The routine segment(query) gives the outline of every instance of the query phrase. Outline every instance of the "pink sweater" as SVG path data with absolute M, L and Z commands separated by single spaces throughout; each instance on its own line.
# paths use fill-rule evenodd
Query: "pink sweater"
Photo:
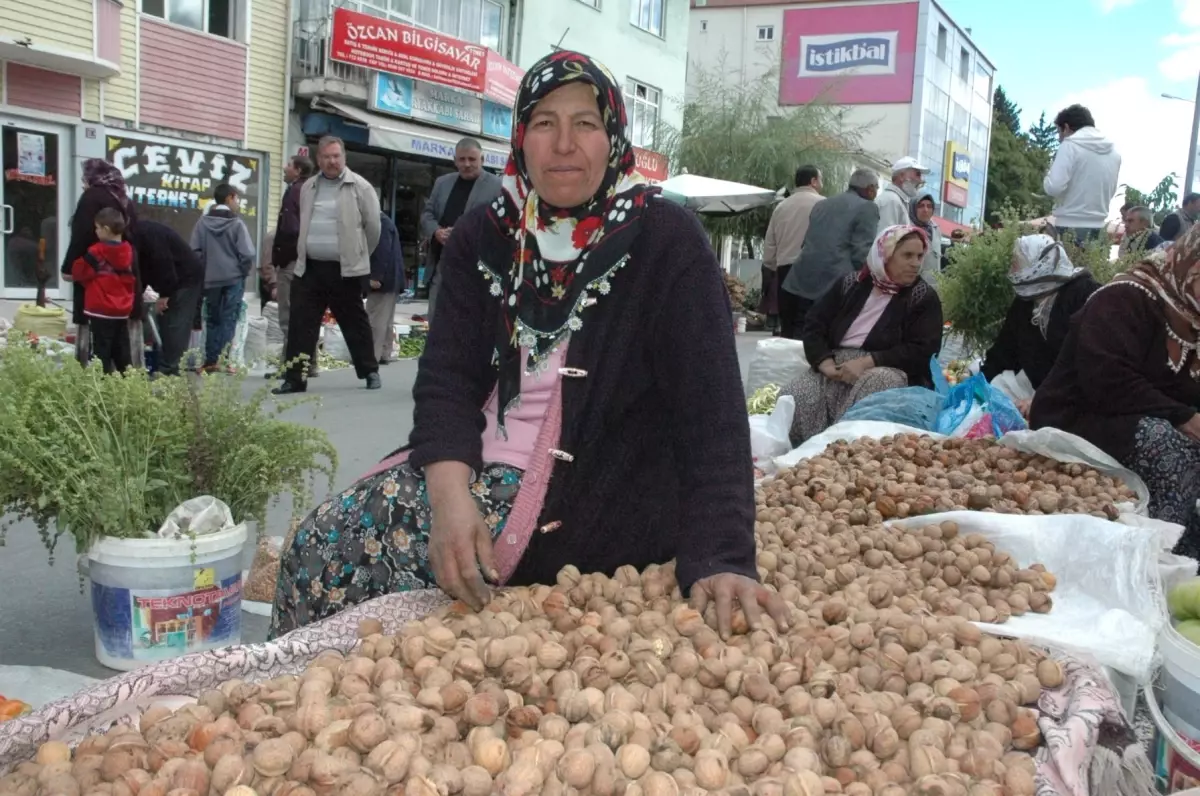
M 482 438 L 482 458 L 485 463 L 507 464 L 523 470 L 528 469 L 538 436 L 549 408 L 553 392 L 561 376 L 559 370 L 565 361 L 567 345 L 563 343 L 549 357 L 544 370 L 532 374 L 522 372 L 519 404 L 507 411 L 505 421 L 507 439 L 497 435 L 498 406 L 498 393 L 494 391 L 484 409 L 487 425 Z M 522 349 L 522 357 L 528 354 Z

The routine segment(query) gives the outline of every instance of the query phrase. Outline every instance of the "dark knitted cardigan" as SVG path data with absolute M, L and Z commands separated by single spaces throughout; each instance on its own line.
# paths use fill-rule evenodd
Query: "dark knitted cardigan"
M 1200 406 L 1200 384 L 1189 374 L 1190 357 L 1178 374 L 1168 368 L 1166 317 L 1160 301 L 1135 285 L 1115 284 L 1097 291 L 1074 317 L 1055 364 L 1035 394 L 1030 413 L 1031 428 L 1054 427 L 1084 438 L 1122 462 L 1133 453 L 1137 424 L 1144 417 L 1162 418 L 1177 426 L 1190 420 Z
M 562 566 L 609 573 L 626 563 L 639 568 L 677 558 L 677 578 L 685 595 L 696 580 L 721 572 L 738 573 L 757 580 L 754 535 L 754 493 L 749 431 L 728 296 L 716 258 L 701 227 L 689 212 L 658 197 L 649 202 L 642 231 L 625 266 L 611 275 L 611 292 L 583 311 L 583 328 L 571 335 L 565 366 L 586 370 L 586 378 L 563 378 L 560 449 L 574 456 L 573 462 L 555 461 L 538 525 L 561 522 L 552 533 L 534 533 L 510 584 L 552 583 Z M 459 461 L 481 472 L 485 406 L 498 379 L 493 358 L 499 304 L 478 267 L 478 245 L 488 209 L 483 204 L 459 220 L 440 265 L 442 279 L 437 310 L 413 390 L 415 405 L 410 462 L 416 469 L 438 461 Z
M 919 277 L 916 282 L 895 294 L 859 349 L 871 353 L 875 366 L 895 368 L 906 373 L 909 386 L 932 386 L 930 371 L 930 358 L 937 355 L 941 347 L 943 326 L 941 305 L 937 293 Z M 860 313 L 872 291 L 873 283 L 870 279 L 859 281 L 858 273 L 847 275 L 835 282 L 807 313 L 803 334 L 806 359 L 815 370 L 824 359 L 831 357 Z

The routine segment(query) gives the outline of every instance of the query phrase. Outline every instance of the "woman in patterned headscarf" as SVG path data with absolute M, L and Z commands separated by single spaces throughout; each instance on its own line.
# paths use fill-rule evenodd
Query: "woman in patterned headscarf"
M 499 198 L 459 219 L 439 267 L 443 275 L 437 313 L 414 387 L 415 413 L 410 443 L 345 492 L 320 505 L 300 527 L 283 558 L 271 633 L 276 635 L 379 595 L 436 585 L 477 609 L 488 603 L 488 584 L 553 583 L 563 566 L 610 573 L 624 564 L 640 568 L 674 559 L 679 588 L 728 633 L 735 606 L 756 626 L 764 610 L 786 626 L 786 606 L 758 582 L 755 559 L 753 486 L 749 434 L 729 305 L 721 272 L 704 233 L 689 212 L 659 198 L 637 173 L 620 86 L 606 68 L 579 53 L 560 51 L 541 60 L 524 76 L 517 98 L 512 148 Z
M 981 371 L 989 381 L 1005 371 L 1024 372 L 1036 391 L 1052 367 L 1066 336 L 1070 318 L 1099 286 L 1088 271 L 1074 266 L 1062 244 L 1044 233 L 1020 237 L 1015 244 L 1009 279 L 1016 293 L 998 336 L 985 356 Z M 1022 411 L 1028 413 L 1028 402 L 1020 402 Z
M 930 359 L 941 349 L 942 315 L 939 297 L 921 275 L 928 242 L 923 231 L 917 226 L 899 225 L 886 228 L 873 243 L 866 266 L 838 281 L 817 301 L 806 317 L 803 335 L 806 358 L 811 366 L 782 391 L 795 398 L 795 414 L 790 435 L 796 446 L 837 422 L 854 403 L 873 393 L 904 386 L 930 386 Z
M 65 279 L 70 279 L 72 264 L 97 242 L 94 223 L 95 216 L 102 208 L 111 207 L 121 211 L 125 215 L 128 231 L 134 225 L 136 214 L 126 192 L 126 185 L 121 171 L 114 165 L 102 159 L 92 158 L 84 161 L 83 168 L 84 191 L 78 202 L 70 222 L 71 236 L 61 264 L 61 272 Z M 86 320 L 83 310 L 83 291 L 81 286 L 75 285 L 73 289 L 73 321 L 76 325 L 76 355 L 84 363 L 90 358 Z M 141 299 L 140 294 L 135 297 L 134 318 L 141 316 Z
M 1176 552 L 1192 557 L 1200 556 L 1200 523 L 1195 506 L 1200 495 L 1200 363 L 1196 353 L 1200 336 L 1200 227 L 1194 227 L 1165 253 L 1155 252 L 1093 294 L 1075 318 L 1052 370 L 1035 395 L 1030 414 L 1031 427 L 1056 427 L 1089 440 L 1139 475 L 1150 490 L 1150 516 L 1186 526 Z

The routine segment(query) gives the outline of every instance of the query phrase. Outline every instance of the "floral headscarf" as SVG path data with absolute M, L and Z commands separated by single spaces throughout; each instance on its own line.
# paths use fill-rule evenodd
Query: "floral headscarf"
M 1190 375 L 1200 381 L 1200 357 L 1195 356 L 1200 335 L 1200 304 L 1195 295 L 1196 284 L 1200 279 L 1200 226 L 1194 225 L 1165 252 L 1152 252 L 1125 273 L 1117 276 L 1110 285 L 1133 284 L 1150 293 L 1162 301 L 1166 311 L 1167 327 L 1168 364 L 1174 372 L 1179 373 L 1190 359 Z
M 1074 266 L 1062 244 L 1054 238 L 1044 233 L 1019 237 L 1014 247 L 1014 265 L 1009 274 L 1009 279 L 1019 297 L 1034 302 L 1032 322 L 1046 337 L 1051 313 L 1058 290 L 1081 273 L 1083 269 Z
M 919 227 L 911 225 L 894 225 L 886 228 L 879 234 L 868 253 L 867 264 L 859 273 L 858 281 L 865 281 L 869 278 L 873 281 L 875 288 L 886 294 L 893 295 L 903 290 L 906 286 L 893 282 L 888 275 L 886 269 L 887 262 L 893 255 L 901 239 L 914 232 L 920 235 L 925 250 L 928 251 L 929 241 L 926 232 Z
M 611 288 L 609 278 L 622 266 L 639 231 L 647 199 L 656 193 L 636 171 L 632 143 L 627 135 L 627 112 L 618 82 L 603 65 L 575 51 L 558 51 L 542 59 L 525 74 L 518 92 L 511 152 L 502 180 L 503 191 L 489 208 L 491 228 L 482 248 L 482 267 L 492 293 L 503 305 L 497 336 L 499 431 L 504 434 L 504 414 L 519 398 L 523 348 L 528 350 L 528 369 L 541 366 L 555 347 L 571 333 L 582 328 L 587 309 L 596 299 L 588 293 L 606 295 Z M 538 197 L 530 178 L 523 150 L 525 133 L 536 105 L 554 90 L 577 81 L 592 86 L 610 143 L 610 155 L 603 181 L 593 199 L 574 208 L 553 208 Z
M 101 187 L 108 191 L 116 200 L 128 219 L 130 202 L 126 189 L 126 185 L 122 172 L 114 165 L 105 160 L 98 158 L 86 159 L 83 165 L 84 181 L 88 187 Z

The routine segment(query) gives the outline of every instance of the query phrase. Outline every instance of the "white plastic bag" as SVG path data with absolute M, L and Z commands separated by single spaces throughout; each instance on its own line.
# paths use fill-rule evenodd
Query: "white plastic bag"
M 249 367 L 253 367 L 265 361 L 269 349 L 267 336 L 269 323 L 267 319 L 263 317 L 248 318 L 246 324 L 246 333 L 243 354 L 245 364 Z
M 245 346 L 248 329 L 247 302 L 241 301 L 238 319 L 233 339 L 230 346 L 229 359 L 232 364 L 237 365 L 247 364 L 245 357 Z
M 745 389 L 747 398 L 765 385 L 774 384 L 782 388 L 799 376 L 808 365 L 802 342 L 784 338 L 768 338 L 760 341 L 756 344 L 755 352 L 749 366 Z
M 325 353 L 334 359 L 340 361 L 347 362 L 351 362 L 351 356 L 343 335 L 340 328 L 335 325 L 326 325 L 324 328 L 324 338 L 323 349 Z
M 172 511 L 158 531 L 158 536 L 162 538 L 174 538 L 184 535 L 202 535 L 215 533 L 235 527 L 231 511 L 225 503 L 213 496 L 203 495 L 185 501 Z
M 266 337 L 266 346 L 272 351 L 282 348 L 285 344 L 282 330 L 279 324 L 279 305 L 275 302 L 268 302 L 262 310 L 262 317 L 267 320 Z
M 790 430 L 794 416 L 795 405 L 793 396 L 782 396 L 778 400 L 774 409 L 769 415 L 754 415 L 749 418 L 752 453 L 756 466 L 763 460 L 768 460 L 788 452 L 790 448 Z
M 1135 474 L 1099 448 L 1082 438 L 1054 428 L 1043 428 L 1035 430 L 1010 431 L 998 440 L 1002 445 L 1027 453 L 1036 454 L 1062 462 L 1077 463 L 1090 467 L 1106 475 L 1122 480 L 1136 493 L 1138 500 L 1131 508 L 1137 514 L 1148 515 L 1149 493 L 1145 483 Z
M 1157 635 L 1167 621 L 1164 594 L 1159 568 L 1158 536 L 1145 530 L 1085 515 L 1019 516 L 985 512 L 958 511 L 892 521 L 893 527 L 920 527 L 948 520 L 958 523 L 960 536 L 979 532 L 1025 567 L 1039 562 L 1058 577 L 1049 614 L 1026 613 L 1001 625 L 978 624 L 988 633 L 1025 639 L 1070 651 L 1089 653 L 1102 663 L 1143 682 L 1153 673 Z
M 992 380 L 991 385 L 1005 393 L 1014 403 L 1032 400 L 1034 393 L 1034 389 L 1024 370 L 1017 373 L 1007 369 Z

